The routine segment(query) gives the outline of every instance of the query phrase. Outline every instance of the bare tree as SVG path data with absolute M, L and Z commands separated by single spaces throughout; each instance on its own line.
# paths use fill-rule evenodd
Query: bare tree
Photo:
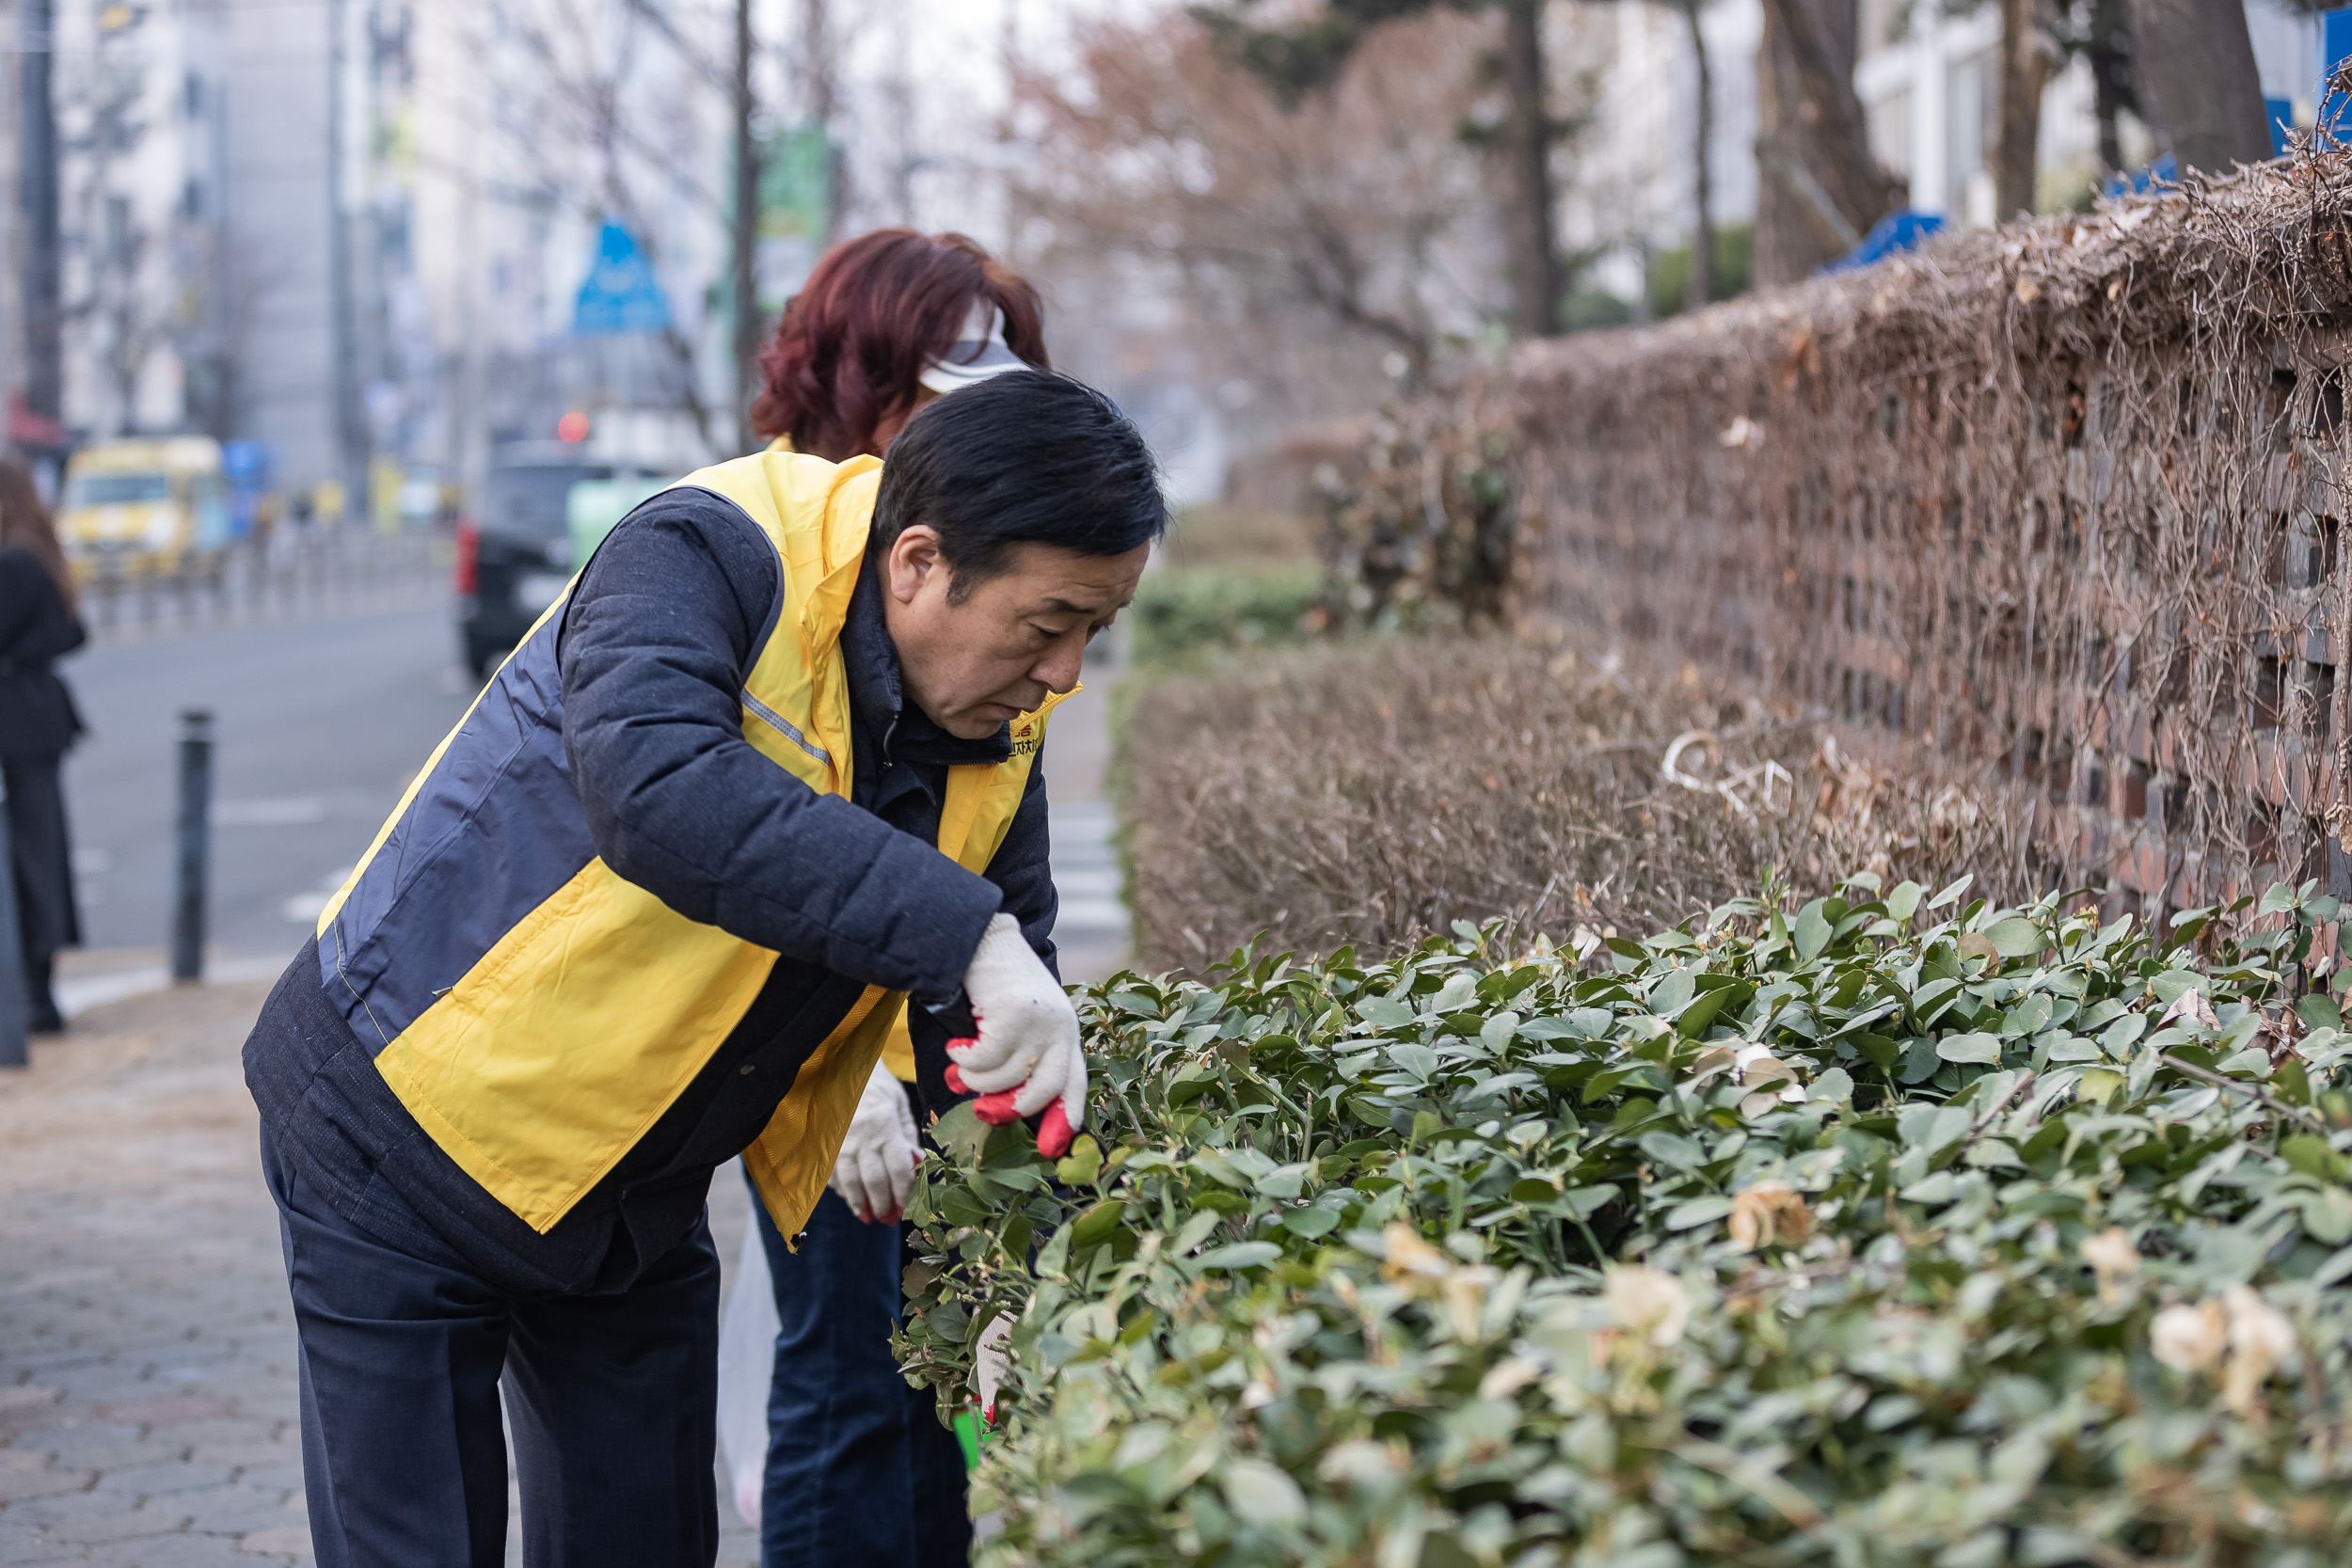
M 1686 306 L 1696 309 L 1709 303 L 1715 293 L 1714 264 L 1715 233 L 1711 211 L 1712 176 L 1713 96 L 1710 57 L 1702 24 L 1703 0 L 1677 0 L 1677 7 L 1686 22 L 1692 52 L 1696 98 L 1692 141 L 1693 238 L 1692 265 L 1687 288 Z
M 1899 185 L 1872 156 L 1853 78 L 1858 25 L 1856 0 L 1764 0 L 1765 35 L 1758 55 L 1758 196 L 1755 243 L 1755 277 L 1762 284 L 1796 281 L 1852 246 L 1899 199 Z
M 1494 61 L 1505 92 L 1505 111 L 1484 128 L 1483 139 L 1496 150 L 1504 172 L 1502 212 L 1517 331 L 1530 337 L 1557 331 L 1566 276 L 1557 237 L 1552 153 L 1573 126 L 1555 115 L 1545 32 L 1546 0 L 1447 0 L 1456 10 L 1490 6 L 1502 13 L 1503 28 Z M 1192 6 L 1193 15 L 1209 29 L 1223 52 L 1264 80 L 1286 106 L 1327 87 L 1343 72 L 1354 53 L 1380 27 L 1435 10 L 1438 0 L 1323 0 L 1318 9 L 1268 27 L 1251 21 L 1251 0 Z
M 2046 0 L 2000 0 L 2002 35 L 1999 46 L 1998 117 L 1993 164 L 1995 218 L 2001 222 L 2034 209 L 2041 110 L 2044 86 L 2062 57 Z
M 1444 13 L 1382 28 L 1357 50 L 1328 88 L 1285 106 L 1263 80 L 1220 53 L 1200 28 L 1178 17 L 1143 26 L 1102 23 L 1082 33 L 1074 71 L 1019 74 L 1016 115 L 1036 159 L 1018 201 L 1053 237 L 1023 260 L 1049 278 L 1149 276 L 1181 298 L 1190 315 L 1191 352 L 1201 372 L 1287 385 L 1277 400 L 1294 414 L 1364 406 L 1386 361 L 1406 384 L 1421 381 L 1451 341 L 1465 341 L 1503 304 L 1499 241 L 1481 182 L 1481 157 L 1455 135 L 1464 120 L 1503 112 L 1485 100 L 1483 62 L 1495 36 L 1492 23 Z
M 185 247 L 191 286 L 170 333 L 185 374 L 187 416 L 198 428 L 217 439 L 228 440 L 241 430 L 246 407 L 246 372 L 255 326 L 263 305 L 290 276 L 287 264 L 216 227 L 192 237 Z
M 2271 155 L 2270 135 L 2242 0 L 2129 0 L 2140 91 L 2153 127 L 2183 167 L 2225 172 L 2233 164 L 2263 162 Z
M 736 234 L 756 221 L 756 165 L 750 166 L 755 199 L 740 208 L 741 191 L 715 183 L 695 122 L 694 95 L 658 90 L 645 72 L 648 53 L 659 48 L 700 90 L 725 95 L 739 136 L 758 105 L 747 84 L 755 60 L 738 29 L 736 58 L 700 36 L 716 20 L 650 0 L 625 0 L 615 8 L 590 0 L 492 0 L 491 14 L 534 60 L 527 107 L 512 119 L 529 133 L 516 149 L 533 174 L 534 202 L 593 221 L 610 217 L 628 228 L 650 263 L 660 267 L 669 249 L 663 226 L 653 220 L 661 203 L 679 194 L 729 227 L 731 274 L 743 249 Z M 739 419 L 723 419 L 703 386 L 701 344 L 673 312 L 652 339 L 661 369 L 657 377 L 660 393 L 689 418 L 707 451 L 728 452 L 743 441 Z M 739 0 L 729 9 L 739 22 L 748 11 Z M 735 344 L 739 373 L 742 342 Z
M 153 237 L 121 176 L 122 167 L 135 156 L 149 129 L 141 110 L 147 84 L 143 51 L 115 29 L 102 29 L 98 47 L 69 81 L 62 148 L 80 177 L 69 197 L 83 261 L 77 293 L 63 301 L 63 319 L 83 328 L 98 360 L 118 432 L 130 431 L 136 423 L 137 391 L 149 357 L 164 337 L 166 306 L 148 265 Z

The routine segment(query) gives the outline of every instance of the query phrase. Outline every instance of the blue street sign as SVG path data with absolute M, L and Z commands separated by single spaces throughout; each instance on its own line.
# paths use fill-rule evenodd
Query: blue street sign
M 664 330 L 670 322 L 669 305 L 648 261 L 632 234 L 617 222 L 606 221 L 599 230 L 596 256 L 575 300 L 573 332 L 582 336 L 655 332 Z

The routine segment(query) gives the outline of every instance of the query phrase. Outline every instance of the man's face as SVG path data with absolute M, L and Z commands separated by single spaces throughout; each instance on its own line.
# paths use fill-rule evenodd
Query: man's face
M 881 564 L 887 627 L 900 657 L 907 697 L 945 731 L 962 739 L 985 739 L 1014 717 L 1041 706 L 1048 692 L 1066 692 L 1077 686 L 1085 647 L 1131 600 L 1151 551 L 1148 544 L 1118 557 L 1092 556 L 1032 542 L 1013 546 L 1005 570 L 978 584 L 961 602 L 950 603 L 953 571 L 940 553 L 938 536 L 929 526 L 915 524 L 899 535 Z

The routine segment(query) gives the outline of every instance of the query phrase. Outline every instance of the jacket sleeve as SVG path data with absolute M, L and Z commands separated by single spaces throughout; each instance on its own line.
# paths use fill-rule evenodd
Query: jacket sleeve
M 616 872 L 683 914 L 792 958 L 872 984 L 932 996 L 954 995 L 1002 890 L 841 798 L 820 794 L 756 752 L 741 735 L 742 684 L 782 596 L 774 550 L 732 504 L 694 492 L 670 492 L 632 513 L 596 551 L 566 610 L 558 645 L 564 736 L 574 781 L 596 850 Z

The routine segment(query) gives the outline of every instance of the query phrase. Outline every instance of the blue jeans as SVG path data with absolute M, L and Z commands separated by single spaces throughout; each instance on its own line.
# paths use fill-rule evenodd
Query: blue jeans
M 901 1227 L 861 1222 L 830 1189 L 822 1195 L 794 1254 L 755 1196 L 753 1204 L 771 1268 L 780 1323 L 770 1401 L 770 1446 L 762 1500 L 762 1568 L 961 1568 L 969 1561 L 972 1530 L 965 1505 L 965 1466 L 958 1438 L 938 1421 L 933 1393 L 908 1387 L 888 1347 L 901 1302 Z

